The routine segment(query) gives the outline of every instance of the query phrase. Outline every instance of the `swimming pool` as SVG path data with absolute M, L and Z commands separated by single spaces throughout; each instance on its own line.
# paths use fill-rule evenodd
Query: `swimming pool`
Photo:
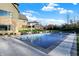
M 53 49 L 59 44 L 63 41 L 67 34 L 68 36 L 68 33 L 59 32 L 56 32 L 52 33 L 48 33 L 36 34 L 26 35 L 22 35 L 19 39 L 24 42 L 30 44 L 30 45 L 35 47 L 41 49 L 42 47 L 42 50 L 46 50 L 47 52 L 46 48 L 47 49 L 52 50 Z M 39 47 L 40 47 L 41 48 L 39 48 Z M 51 48 L 51 47 L 52 47 L 53 48 Z M 50 48 L 50 49 L 49 49 L 49 48 Z

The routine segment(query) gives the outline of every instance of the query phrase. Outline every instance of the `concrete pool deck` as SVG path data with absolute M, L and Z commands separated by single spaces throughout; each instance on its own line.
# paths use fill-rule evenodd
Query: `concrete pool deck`
M 77 47 L 76 47 L 76 34 L 71 34 L 67 36 L 66 39 L 64 39 L 64 41 L 60 43 L 55 49 L 53 49 L 50 53 L 48 53 L 48 55 L 53 55 L 53 56 L 71 56 L 71 55 L 74 55 L 75 56 L 77 55 L 77 52 L 76 49 Z M 75 45 L 73 50 L 73 44 Z M 72 51 L 74 51 L 73 53 Z M 72 53 L 71 52 L 72 52 Z
M 29 45 L 24 43 L 24 42 L 21 41 L 17 39 L 9 37 L 0 37 L 0 55 L 3 56 L 71 56 L 71 52 L 73 56 L 74 55 L 77 55 L 76 48 L 76 34 L 74 33 L 69 34 L 66 38 L 65 38 L 63 42 L 62 42 L 54 49 L 47 54 Z M 74 48 L 71 47 L 75 46 L 74 47 Z M 73 43 L 74 43 L 74 44 L 73 45 Z M 74 52 L 73 53 L 73 51 L 74 51 Z

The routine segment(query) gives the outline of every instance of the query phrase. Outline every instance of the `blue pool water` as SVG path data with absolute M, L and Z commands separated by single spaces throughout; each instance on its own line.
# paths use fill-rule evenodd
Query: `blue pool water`
M 38 46 L 46 49 L 47 48 L 53 45 L 59 41 L 62 41 L 67 34 L 68 33 L 64 33 L 60 32 L 58 33 L 59 32 L 55 33 L 49 33 L 37 34 L 26 35 L 22 35 L 20 38 L 20 40 L 31 43 L 33 46 Z

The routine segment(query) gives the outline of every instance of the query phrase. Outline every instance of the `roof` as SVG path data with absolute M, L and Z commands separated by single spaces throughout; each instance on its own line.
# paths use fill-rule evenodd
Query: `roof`
M 15 5 L 19 6 L 19 4 L 17 3 L 11 3 L 16 9 L 18 12 L 19 13 L 20 12 L 16 6 Z
M 15 4 L 18 6 L 20 5 L 17 3 L 12 3 Z
M 19 19 L 26 20 L 28 21 L 27 17 L 25 15 L 21 14 L 19 14 Z
M 27 22 L 30 23 L 39 23 L 36 21 L 29 21 L 31 22 Z

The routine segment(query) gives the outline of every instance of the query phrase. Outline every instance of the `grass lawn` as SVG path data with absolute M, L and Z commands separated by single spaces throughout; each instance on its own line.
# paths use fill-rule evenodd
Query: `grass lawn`
M 51 32 L 59 32 L 59 30 L 42 30 L 38 29 L 34 29 L 33 28 L 32 33 L 37 33 L 44 32 L 42 33 Z M 24 33 L 32 32 L 31 31 L 31 29 L 20 29 L 19 32 Z
M 46 31 L 42 30 L 33 29 L 32 32 L 35 33 L 41 32 L 45 32 Z M 31 32 L 31 30 L 29 29 L 27 30 L 20 30 L 18 31 L 22 33 Z
M 79 57 L 79 32 L 77 35 L 77 54 Z

